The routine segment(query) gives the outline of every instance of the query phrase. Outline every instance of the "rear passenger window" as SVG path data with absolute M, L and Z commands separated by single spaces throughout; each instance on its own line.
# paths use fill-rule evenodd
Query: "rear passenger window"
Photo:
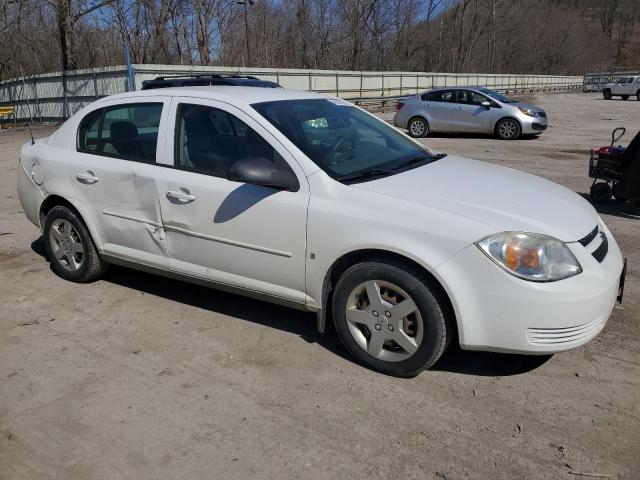
M 455 92 L 448 90 L 441 91 L 437 91 L 429 93 L 429 100 L 435 102 L 455 102 Z
M 155 163 L 158 132 L 162 109 L 162 103 L 146 103 L 142 104 L 120 105 L 99 110 L 91 113 L 83 119 L 80 125 L 78 135 L 78 150 L 128 160 L 150 163 Z
M 234 116 L 222 110 L 207 106 L 188 104 L 180 104 L 178 110 L 175 137 L 175 166 L 183 169 L 225 178 L 230 167 L 239 160 L 250 158 L 263 158 L 280 165 L 285 162 L 269 143 L 243 122 Z
M 100 123 L 103 110 L 101 109 L 90 113 L 81 121 L 78 133 L 78 150 L 91 152 L 97 149 L 99 134 Z

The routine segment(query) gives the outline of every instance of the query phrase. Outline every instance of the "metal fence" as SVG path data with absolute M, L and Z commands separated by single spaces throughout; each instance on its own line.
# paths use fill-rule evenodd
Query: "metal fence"
M 600 92 L 605 84 L 613 82 L 623 77 L 635 75 L 640 75 L 640 67 L 614 68 L 608 69 L 603 68 L 586 70 L 584 76 L 584 92 Z
M 105 96 L 141 88 L 143 81 L 163 75 L 183 75 L 209 73 L 232 73 L 257 76 L 263 79 L 274 81 L 289 89 L 314 91 L 340 97 L 359 103 L 378 102 L 409 95 L 437 86 L 484 86 L 508 93 L 531 93 L 541 91 L 554 91 L 577 90 L 583 88 L 583 76 L 561 76 L 433 73 L 421 72 L 367 72 L 288 69 L 245 69 L 230 67 L 211 67 L 137 64 L 132 66 L 135 85 L 130 85 L 127 67 L 121 66 L 81 70 L 64 73 L 54 73 L 23 77 L 0 82 L 0 106 L 16 106 L 15 120 L 22 120 L 32 118 L 36 121 L 57 121 L 68 117 L 92 101 Z

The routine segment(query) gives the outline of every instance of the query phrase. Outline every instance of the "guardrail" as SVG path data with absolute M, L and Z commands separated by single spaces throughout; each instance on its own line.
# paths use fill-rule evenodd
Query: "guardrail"
M 453 86 L 483 86 L 509 93 L 523 93 L 539 91 L 556 91 L 581 89 L 583 85 L 583 76 L 564 76 L 432 73 L 428 72 L 366 72 L 288 69 L 246 69 L 231 67 L 211 67 L 137 64 L 132 66 L 134 85 L 130 85 L 127 68 L 123 66 L 91 69 L 62 73 L 54 73 L 24 77 L 0 82 L 0 105 L 15 105 L 16 117 L 22 120 L 31 118 L 36 121 L 57 121 L 67 118 L 90 102 L 105 96 L 141 88 L 142 82 L 162 75 L 183 75 L 209 73 L 234 73 L 257 76 L 266 80 L 274 81 L 289 89 L 314 91 L 343 98 L 363 104 L 368 103 L 384 104 L 394 98 L 411 95 L 434 87 Z

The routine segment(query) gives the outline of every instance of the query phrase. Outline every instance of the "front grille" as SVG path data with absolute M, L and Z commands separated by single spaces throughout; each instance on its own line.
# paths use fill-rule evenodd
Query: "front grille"
M 587 248 L 598 236 L 601 240 L 600 245 L 592 251 L 592 255 L 600 264 L 604 259 L 608 252 L 608 240 L 606 235 L 603 231 L 602 232 L 597 224 L 596 227 L 584 237 L 577 242 Z
M 607 316 L 603 316 L 589 323 L 577 326 L 562 328 L 528 328 L 526 333 L 528 342 L 532 344 L 543 345 L 557 345 L 577 343 L 594 336 L 606 325 Z
M 547 127 L 548 126 L 538 123 L 532 123 L 532 128 L 535 130 L 545 130 Z

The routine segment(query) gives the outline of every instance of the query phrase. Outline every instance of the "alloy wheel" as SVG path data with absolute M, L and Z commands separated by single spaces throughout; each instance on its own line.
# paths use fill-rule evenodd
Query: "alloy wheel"
M 426 132 L 426 125 L 424 121 L 420 120 L 414 120 L 415 121 L 412 121 L 409 130 L 410 128 L 410 133 L 415 137 L 423 137 Z
M 50 229 L 49 238 L 52 252 L 59 263 L 65 270 L 72 272 L 77 271 L 82 265 L 85 255 L 85 249 L 80 236 L 76 230 L 70 222 L 64 219 L 56 219 L 52 224 Z
M 518 126 L 514 120 L 507 119 L 502 122 L 499 126 L 499 134 L 504 138 L 508 139 L 512 138 L 516 135 L 518 130 Z
M 405 360 L 413 355 L 421 345 L 424 333 L 421 315 L 415 302 L 404 290 L 392 283 L 379 280 L 370 280 L 361 284 L 352 291 L 348 299 L 346 309 L 346 319 L 349 330 L 356 343 L 370 355 L 380 360 L 395 362 Z

